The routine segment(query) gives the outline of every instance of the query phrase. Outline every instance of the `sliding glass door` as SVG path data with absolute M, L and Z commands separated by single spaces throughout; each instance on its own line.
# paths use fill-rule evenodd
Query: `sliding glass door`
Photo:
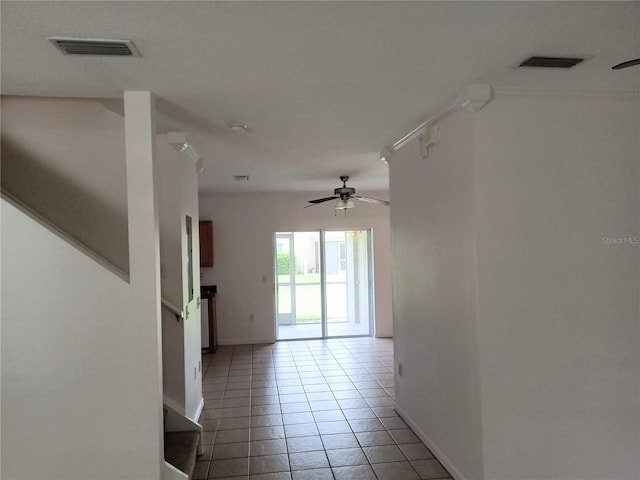
M 322 313 L 322 303 L 320 265 L 320 232 L 288 232 L 276 234 L 276 313 L 279 339 L 302 338 L 319 338 L 323 336 Z
M 276 294 L 277 339 L 296 339 L 370 335 L 372 319 L 372 294 L 371 241 L 370 230 L 330 230 L 310 232 L 280 232 L 275 235 Z
M 370 335 L 371 311 L 371 270 L 369 230 L 353 230 L 351 231 L 329 231 L 325 232 L 326 293 L 325 297 L 327 324 L 326 337 L 340 336 Z

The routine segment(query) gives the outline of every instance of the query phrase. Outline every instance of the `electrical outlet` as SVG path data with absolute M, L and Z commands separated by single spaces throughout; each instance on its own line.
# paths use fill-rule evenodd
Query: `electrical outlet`
M 402 363 L 398 363 L 397 369 L 398 371 L 398 376 L 402 376 L 403 374 L 403 365 Z

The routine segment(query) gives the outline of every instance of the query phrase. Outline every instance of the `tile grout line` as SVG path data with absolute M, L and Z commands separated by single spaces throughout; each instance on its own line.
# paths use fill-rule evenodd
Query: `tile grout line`
M 349 447 L 344 447 L 336 449 L 327 449 L 321 437 L 332 433 L 321 434 L 318 428 L 318 421 L 314 413 L 325 410 L 312 410 L 310 403 L 324 400 L 311 400 L 308 394 L 325 392 L 329 394 L 348 427 L 349 433 L 355 439 L 359 449 L 365 448 L 357 436 L 353 426 L 345 414 L 350 398 L 337 398 L 335 394 L 339 391 L 331 388 L 331 375 L 326 375 L 326 370 L 340 370 L 352 385 L 353 390 L 360 396 L 354 399 L 363 399 L 367 406 L 354 406 L 353 408 L 365 408 L 373 413 L 372 419 L 382 423 L 383 430 L 388 436 L 393 429 L 382 422 L 381 412 L 373 409 L 387 408 L 383 403 L 379 406 L 373 406 L 362 393 L 366 386 L 358 387 L 353 382 L 375 381 L 379 389 L 386 393 L 381 398 L 386 397 L 393 398 L 393 394 L 382 383 L 386 379 L 375 376 L 392 374 L 384 359 L 390 356 L 380 349 L 376 349 L 363 355 L 364 347 L 349 345 L 345 342 L 339 341 L 338 349 L 326 348 L 312 348 L 305 342 L 304 349 L 293 350 L 289 348 L 283 351 L 283 356 L 270 344 L 267 349 L 258 350 L 256 345 L 252 345 L 242 352 L 234 347 L 230 359 L 223 363 L 228 365 L 225 378 L 225 384 L 222 395 L 222 403 L 226 405 L 228 383 L 235 376 L 247 376 L 243 382 L 248 382 L 248 420 L 249 424 L 247 453 L 248 463 L 248 474 L 251 475 L 251 443 L 253 439 L 253 408 L 257 406 L 255 402 L 256 397 L 253 385 L 257 375 L 256 371 L 260 369 L 260 382 L 265 382 L 260 388 L 270 389 L 275 388 L 274 392 L 264 390 L 264 395 L 275 393 L 287 453 L 289 461 L 289 472 L 294 472 L 287 440 L 287 436 L 285 432 L 285 421 L 280 395 L 280 389 L 285 386 L 298 386 L 304 394 L 312 418 L 323 447 L 323 453 L 329 469 L 333 468 L 330 464 L 328 452 Z M 296 378 L 281 378 L 280 380 L 292 385 L 281 385 L 278 381 L 278 366 L 289 362 L 278 361 L 278 357 L 288 358 L 296 374 Z M 419 475 L 414 464 L 400 447 L 402 440 L 392 436 L 393 444 L 400 452 L 401 456 L 404 460 L 396 460 L 382 463 L 408 463 L 411 469 Z M 215 447 L 221 422 L 225 416 L 217 419 L 213 438 L 212 455 Z M 367 465 L 375 476 L 376 474 L 369 457 L 365 455 Z M 305 383 L 304 379 L 322 378 L 322 382 L 314 383 Z M 213 363 L 213 358 L 207 365 L 205 376 L 207 378 Z M 325 385 L 328 390 L 318 389 L 312 385 Z M 296 359 L 296 353 L 301 353 L 302 359 Z M 383 367 L 386 371 L 371 371 Z M 354 378 L 361 375 L 365 377 L 359 380 Z M 414 443 L 424 446 L 421 442 L 407 442 Z M 274 404 L 265 402 L 264 406 Z M 234 359 L 239 361 L 234 366 Z M 408 427 L 401 430 L 412 430 Z M 437 460 L 433 455 L 430 459 Z M 270 386 L 271 381 L 275 387 Z M 340 400 L 345 400 L 341 405 Z M 220 408 L 225 408 L 221 403 Z M 359 420 L 355 417 L 352 421 Z M 212 457 L 209 464 L 213 463 Z M 223 411 L 219 413 L 225 415 Z M 335 383 L 344 383 L 340 381 Z M 210 469 L 207 474 L 211 473 Z

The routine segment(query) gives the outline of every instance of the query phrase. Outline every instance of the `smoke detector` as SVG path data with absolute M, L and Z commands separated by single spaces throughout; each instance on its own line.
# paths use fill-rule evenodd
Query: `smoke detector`
M 132 56 L 139 57 L 141 56 L 131 40 L 123 39 L 103 39 L 87 38 L 65 37 L 48 37 L 48 40 L 52 42 L 58 49 L 66 55 L 114 56 Z

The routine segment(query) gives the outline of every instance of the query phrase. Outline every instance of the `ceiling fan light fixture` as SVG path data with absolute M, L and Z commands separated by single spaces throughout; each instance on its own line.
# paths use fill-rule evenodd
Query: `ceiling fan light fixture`
M 351 199 L 347 198 L 349 199 L 338 199 L 336 203 L 335 208 L 337 210 L 343 210 L 348 209 L 356 207 L 354 203 Z

